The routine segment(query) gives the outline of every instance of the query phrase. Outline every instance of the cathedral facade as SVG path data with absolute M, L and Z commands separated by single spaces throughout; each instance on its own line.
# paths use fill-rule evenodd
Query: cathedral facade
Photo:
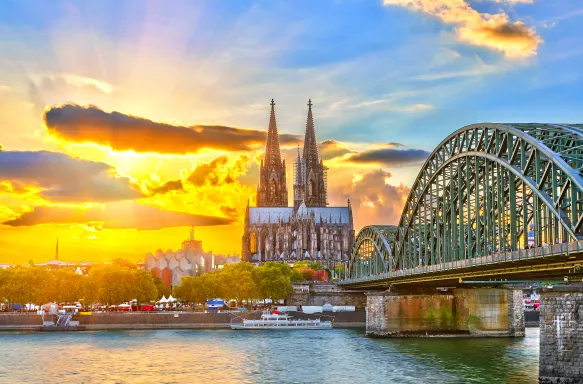
M 319 157 L 312 113 L 312 102 L 308 102 L 308 111 L 303 150 L 298 150 L 298 155 L 293 167 L 293 206 L 288 206 L 288 192 L 286 180 L 286 163 L 281 157 L 275 112 L 275 104 L 272 99 L 265 155 L 260 166 L 260 174 L 257 192 L 256 208 L 247 204 L 242 242 L 242 259 L 251 262 L 277 261 L 290 263 L 302 260 L 317 261 L 325 265 L 332 266 L 347 261 L 354 239 L 353 217 L 350 202 L 344 207 L 329 207 L 327 201 L 326 168 Z

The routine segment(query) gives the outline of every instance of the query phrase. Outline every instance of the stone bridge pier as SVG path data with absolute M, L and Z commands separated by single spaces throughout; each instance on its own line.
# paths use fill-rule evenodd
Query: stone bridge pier
M 551 289 L 544 289 L 541 295 L 541 304 L 539 374 L 539 383 L 583 383 L 583 286 L 556 286 Z
M 501 337 L 523 337 L 525 333 L 524 315 L 521 290 L 505 288 L 465 288 L 455 289 L 451 293 L 414 294 L 392 293 L 388 292 L 372 293 L 367 294 L 366 335 L 373 337 L 407 337 L 452 336 Z

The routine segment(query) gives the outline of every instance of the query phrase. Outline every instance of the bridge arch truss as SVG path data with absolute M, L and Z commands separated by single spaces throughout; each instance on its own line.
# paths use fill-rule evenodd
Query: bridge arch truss
M 374 240 L 374 226 L 365 227 L 358 235 L 351 256 L 350 276 L 354 278 L 375 274 L 378 268 L 363 268 L 362 262 L 370 259 L 379 266 L 382 259 L 384 272 L 441 264 L 527 248 L 580 240 L 583 233 L 583 125 L 523 124 L 494 124 L 486 123 L 466 126 L 452 133 L 433 151 L 423 166 L 413 185 L 403 210 L 394 242 Z M 378 254 L 364 257 L 373 250 Z
M 385 273 L 390 270 L 391 266 L 394 265 L 392 249 L 394 248 L 394 242 L 397 229 L 395 226 L 372 225 L 362 228 L 359 232 L 355 240 L 351 253 L 349 264 L 349 271 L 348 276 L 353 277 L 375 275 Z

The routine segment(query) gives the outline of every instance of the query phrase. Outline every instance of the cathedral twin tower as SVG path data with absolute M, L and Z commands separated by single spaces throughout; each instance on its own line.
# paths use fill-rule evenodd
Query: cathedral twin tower
M 319 159 L 312 112 L 311 99 L 308 104 L 308 113 L 304 141 L 303 153 L 301 157 L 298 147 L 298 156 L 294 166 L 294 209 L 298 209 L 303 201 L 307 207 L 325 207 L 327 203 L 326 188 L 326 170 L 321 159 Z M 285 161 L 281 157 L 275 111 L 275 103 L 272 98 L 271 105 L 271 110 L 268 130 L 265 156 L 261 163 L 259 183 L 257 189 L 257 207 L 288 207 L 288 192 L 286 178 L 286 168 Z
M 337 207 L 328 206 L 327 193 L 326 168 L 319 157 L 312 113 L 312 102 L 308 102 L 308 111 L 303 150 L 301 157 L 299 148 L 293 171 L 293 207 L 288 206 L 288 192 L 286 180 L 286 164 L 281 155 L 275 113 L 275 104 L 272 99 L 265 154 L 260 167 L 260 174 L 257 192 L 256 207 L 247 206 L 245 211 L 244 232 L 242 238 L 242 260 L 258 263 L 273 261 L 293 263 L 300 260 L 311 260 L 319 262 L 330 267 L 346 262 L 354 241 L 352 209 L 349 200 L 347 206 Z

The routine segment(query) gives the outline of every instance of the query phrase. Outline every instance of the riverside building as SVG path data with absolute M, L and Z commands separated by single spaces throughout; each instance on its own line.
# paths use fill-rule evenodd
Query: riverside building
M 327 169 L 318 154 L 311 99 L 308 104 L 308 111 L 303 149 L 300 155 L 299 147 L 297 158 L 293 166 L 293 206 L 288 206 L 288 190 L 286 180 L 286 163 L 281 157 L 275 112 L 275 104 L 272 99 L 265 155 L 261 162 L 259 181 L 257 188 L 256 207 L 251 207 L 248 202 L 245 215 L 244 232 L 242 239 L 242 260 L 259 263 L 269 261 L 291 262 L 302 260 L 316 261 L 329 266 L 346 262 L 354 241 L 354 234 L 352 210 L 349 199 L 346 206 L 329 207 L 327 200 Z
M 182 243 L 182 247 L 175 252 L 169 249 L 165 252 L 159 248 L 154 254 L 150 253 L 145 254 L 144 268 L 149 271 L 155 276 L 160 277 L 164 284 L 169 287 L 172 285 L 180 285 L 180 279 L 184 276 L 195 276 L 221 268 L 225 265 L 239 262 L 241 258 L 237 255 L 223 255 L 215 254 L 211 251 L 205 253 L 201 241 L 194 238 L 194 228 L 190 228 L 190 237 Z

